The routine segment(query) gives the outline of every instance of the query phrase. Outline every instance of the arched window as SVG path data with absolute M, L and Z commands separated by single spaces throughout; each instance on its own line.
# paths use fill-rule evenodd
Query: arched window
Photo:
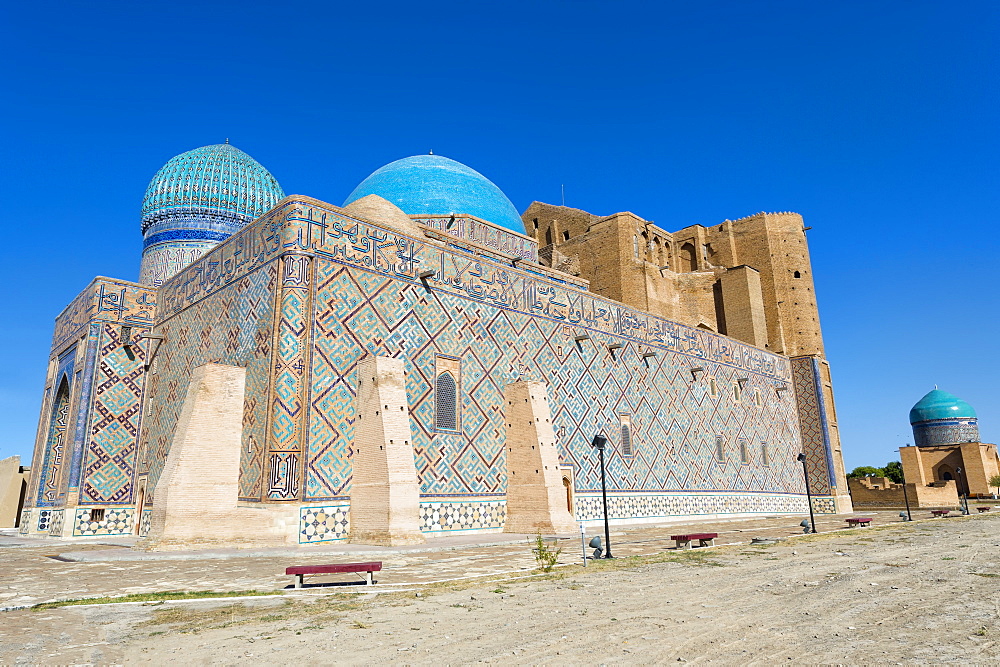
M 437 430 L 444 430 L 453 431 L 457 430 L 458 417 L 457 384 L 453 375 L 448 371 L 438 374 L 435 385 L 435 426 Z
M 697 257 L 694 245 L 690 243 L 684 243 L 680 249 L 680 262 L 679 271 L 697 271 Z
M 794 271 L 793 276 L 795 278 L 801 278 L 801 275 L 799 271 Z

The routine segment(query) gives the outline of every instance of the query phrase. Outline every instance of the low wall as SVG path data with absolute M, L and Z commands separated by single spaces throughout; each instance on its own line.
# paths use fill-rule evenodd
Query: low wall
M 902 485 L 885 478 L 848 478 L 848 483 L 855 508 L 904 508 L 908 499 L 911 508 L 935 508 L 939 507 L 956 508 L 960 505 L 955 481 L 937 482 L 930 485 L 906 484 L 906 497 Z

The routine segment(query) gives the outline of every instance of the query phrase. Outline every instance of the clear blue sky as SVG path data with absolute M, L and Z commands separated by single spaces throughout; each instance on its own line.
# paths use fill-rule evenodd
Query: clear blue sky
M 978 408 L 984 440 L 1000 440 L 998 237 L 998 37 L 1000 2 L 597 2 L 259 3 L 177 2 L 6 3 L 0 15 L 0 53 L 4 64 L 0 91 L 2 259 L 10 300 L 0 335 L 0 456 L 31 455 L 53 318 L 96 274 L 135 280 L 140 256 L 139 210 L 145 186 L 160 166 L 176 153 L 228 139 L 269 168 L 286 190 L 339 204 L 368 173 L 391 160 L 429 150 L 464 162 L 495 180 L 521 211 L 534 199 L 557 203 L 564 183 L 567 203 L 601 215 L 628 209 L 669 230 L 772 210 L 793 210 L 805 215 L 827 351 L 833 368 L 847 466 L 882 464 L 911 439 L 906 412 L 935 382 Z

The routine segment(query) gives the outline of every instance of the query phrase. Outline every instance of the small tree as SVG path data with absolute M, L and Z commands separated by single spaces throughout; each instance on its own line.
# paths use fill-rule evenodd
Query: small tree
M 885 477 L 896 483 L 903 483 L 904 479 L 901 462 L 897 461 L 888 462 L 883 469 Z
M 883 469 L 870 466 L 860 466 L 857 467 L 847 474 L 847 477 L 852 478 L 875 477 L 886 477 L 885 472 Z
M 989 480 L 989 485 L 997 489 L 998 494 L 1000 494 L 1000 475 L 992 475 Z

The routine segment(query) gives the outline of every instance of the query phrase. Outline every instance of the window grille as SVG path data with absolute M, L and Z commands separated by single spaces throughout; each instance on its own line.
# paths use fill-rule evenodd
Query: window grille
M 742 464 L 749 464 L 749 454 L 747 440 L 745 439 L 740 439 L 739 442 L 741 461 Z
M 766 441 L 761 441 L 761 452 L 762 464 L 766 466 L 770 465 L 770 458 L 768 449 L 768 445 Z
M 716 457 L 718 461 L 723 462 L 725 461 L 725 441 L 724 437 L 720 435 L 721 436 L 716 436 Z
M 435 429 L 452 431 L 457 430 L 458 413 L 457 385 L 453 376 L 450 372 L 446 371 L 437 376 L 435 391 Z
M 621 424 L 621 451 L 623 456 L 632 456 L 632 436 L 630 426 L 627 422 L 626 423 Z
M 102 522 L 105 518 L 105 508 L 91 508 L 90 511 L 89 518 L 90 522 Z

